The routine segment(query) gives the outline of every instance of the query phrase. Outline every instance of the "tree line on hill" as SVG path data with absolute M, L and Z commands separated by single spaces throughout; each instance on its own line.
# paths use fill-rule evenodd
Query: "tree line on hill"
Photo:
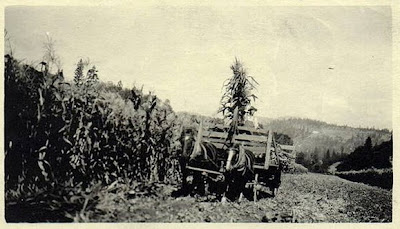
M 319 148 L 315 147 L 313 152 L 310 154 L 305 153 L 301 151 L 296 153 L 296 157 L 295 162 L 304 166 L 310 171 L 313 172 L 323 173 L 327 172 L 328 169 L 330 165 L 336 162 L 343 160 L 346 156 L 343 152 L 336 152 L 335 149 L 327 149 L 327 151 L 323 152 L 321 152 Z
M 327 123 L 322 121 L 300 118 L 283 118 L 281 119 L 264 119 L 263 125 L 264 127 L 289 136 L 293 141 L 297 153 L 298 161 L 307 167 L 311 171 L 322 172 L 326 170 L 329 165 L 342 160 L 343 159 L 358 147 L 364 144 L 365 141 L 369 136 L 373 145 L 378 145 L 390 139 L 391 133 L 389 130 L 385 129 L 380 130 L 372 128 L 357 128 L 346 126 L 341 126 Z
M 384 168 L 392 168 L 393 148 L 393 141 L 392 137 L 389 141 L 386 141 L 378 145 L 373 146 L 372 141 L 369 136 L 366 140 L 364 145 L 358 147 L 351 153 L 347 157 L 343 158 L 342 162 L 337 166 L 337 170 L 340 171 L 359 170 L 371 168 L 383 169 Z
M 392 137 L 389 141 L 385 141 L 380 144 L 373 146 L 371 137 L 367 137 L 364 144 L 358 147 L 352 152 L 346 155 L 342 146 L 341 151 L 337 152 L 333 149 L 329 149 L 322 154 L 317 146 L 311 154 L 307 154 L 301 151 L 296 153 L 296 163 L 301 164 L 308 168 L 310 171 L 324 173 L 328 171 L 329 166 L 336 162 L 340 162 L 336 169 L 339 171 L 359 170 L 371 168 L 392 168 L 393 146 L 393 142 Z

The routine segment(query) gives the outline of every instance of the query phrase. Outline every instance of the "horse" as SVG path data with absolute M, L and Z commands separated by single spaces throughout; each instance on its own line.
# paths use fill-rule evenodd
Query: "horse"
M 242 195 L 246 183 L 254 178 L 254 168 L 255 156 L 251 151 L 244 149 L 244 147 L 238 144 L 234 144 L 226 150 L 224 149 L 217 149 L 212 143 L 205 141 L 196 141 L 194 129 L 186 129 L 181 133 L 182 155 L 179 160 L 182 171 L 182 191 L 185 195 L 193 190 L 197 190 L 201 194 L 205 194 L 204 176 L 199 172 L 193 173 L 193 180 L 192 185 L 188 184 L 187 178 L 189 175 L 189 170 L 185 167 L 190 166 L 215 171 L 220 171 L 225 179 L 223 181 L 216 179 L 209 179 L 210 188 L 217 193 L 217 197 L 222 195 L 222 198 L 226 197 L 231 200 L 237 199 L 238 195 Z M 225 163 L 225 168 L 220 165 L 221 159 Z
M 245 188 L 246 183 L 254 178 L 254 169 L 255 157 L 253 153 L 249 150 L 245 149 L 242 145 L 236 144 L 228 149 L 228 156 L 226 164 L 227 180 L 230 180 L 230 184 L 229 182 L 226 189 L 226 197 L 231 200 L 236 200 L 239 196 L 239 201 L 243 196 L 243 192 Z
M 195 131 L 192 129 L 186 129 L 182 132 L 180 140 L 182 147 L 182 154 L 179 160 L 180 165 L 182 173 L 182 185 L 181 189 L 183 194 L 187 194 L 193 189 L 197 189 L 202 195 L 206 191 L 204 185 L 204 181 L 200 173 L 193 173 L 193 183 L 191 187 L 189 185 L 187 179 L 189 175 L 189 170 L 185 167 L 189 166 L 201 168 L 215 171 L 219 171 L 220 167 L 217 163 L 217 157 L 220 152 L 212 143 L 202 141 L 196 142 L 195 135 Z M 198 144 L 196 147 L 196 143 Z

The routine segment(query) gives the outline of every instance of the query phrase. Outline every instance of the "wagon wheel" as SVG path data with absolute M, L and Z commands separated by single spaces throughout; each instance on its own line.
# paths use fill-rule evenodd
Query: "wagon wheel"
M 274 178 L 274 179 L 271 186 L 270 185 L 270 190 L 272 194 L 273 198 L 274 197 L 278 194 L 278 190 L 281 182 L 281 172 L 282 171 L 278 170 L 275 175 Z
M 259 192 L 257 188 L 258 183 L 258 179 L 259 175 L 257 172 L 255 175 L 253 187 L 253 199 L 255 203 L 257 201 L 258 193 Z

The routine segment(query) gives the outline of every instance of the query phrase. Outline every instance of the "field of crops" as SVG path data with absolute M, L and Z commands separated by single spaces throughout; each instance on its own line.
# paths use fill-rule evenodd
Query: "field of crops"
M 134 87 L 130 89 L 123 88 L 122 84 L 117 85 L 102 83 L 99 79 L 96 68 L 85 66 L 82 61 L 78 62 L 73 81 L 65 81 L 62 71 L 50 73 L 45 62 L 40 70 L 23 63 L 6 54 L 5 61 L 5 178 L 6 202 L 12 206 L 16 203 L 20 206 L 38 204 L 49 206 L 49 202 L 53 200 L 58 203 L 57 198 L 63 198 L 62 203 L 80 208 L 85 204 L 79 200 L 87 193 L 96 188 L 98 184 L 105 186 L 122 179 L 126 179 L 143 182 L 158 181 L 170 182 L 177 178 L 174 174 L 173 162 L 177 147 L 180 130 L 175 114 L 167 101 L 160 100 L 157 96 Z M 41 198 L 46 199 L 46 205 Z

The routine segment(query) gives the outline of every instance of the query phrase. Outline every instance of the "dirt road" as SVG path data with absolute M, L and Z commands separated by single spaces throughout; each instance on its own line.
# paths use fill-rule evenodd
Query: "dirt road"
M 352 182 L 333 176 L 309 173 L 300 175 L 286 174 L 282 175 L 282 184 L 278 195 L 274 198 L 262 199 L 255 203 L 246 200 L 240 203 L 224 203 L 218 202 L 209 197 L 183 197 L 175 198 L 170 195 L 174 187 L 166 185 L 154 185 L 154 195 L 145 197 L 139 197 L 138 193 L 133 192 L 129 194 L 121 192 L 108 193 L 88 216 L 88 221 L 103 222 L 298 222 L 302 223 L 309 222 L 388 222 L 392 221 L 392 198 L 391 191 Z

